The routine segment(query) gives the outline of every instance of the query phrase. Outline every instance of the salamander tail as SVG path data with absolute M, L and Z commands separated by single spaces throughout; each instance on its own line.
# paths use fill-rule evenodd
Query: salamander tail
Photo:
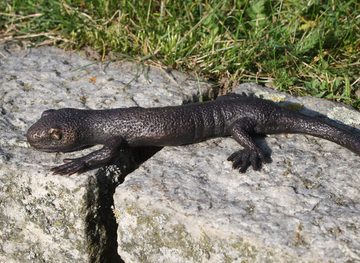
M 306 134 L 325 139 L 333 142 L 345 147 L 360 156 L 360 134 L 359 130 L 343 124 L 338 124 L 325 118 L 310 117 L 300 113 L 286 110 L 278 110 L 273 113 L 272 118 L 273 125 L 269 124 L 270 130 L 266 133 L 297 133 Z

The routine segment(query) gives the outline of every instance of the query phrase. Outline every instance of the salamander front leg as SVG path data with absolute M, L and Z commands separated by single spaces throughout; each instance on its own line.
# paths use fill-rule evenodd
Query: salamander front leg
M 79 173 L 99 167 L 107 164 L 115 157 L 116 153 L 116 148 L 111 148 L 105 145 L 104 147 L 85 156 L 79 158 L 71 159 L 64 159 L 65 164 L 52 168 L 51 171 L 55 174 L 66 175 L 70 175 L 75 173 Z

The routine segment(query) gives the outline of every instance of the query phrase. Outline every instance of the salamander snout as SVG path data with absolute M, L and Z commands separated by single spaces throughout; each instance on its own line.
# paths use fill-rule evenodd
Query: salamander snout
M 62 136 L 62 132 L 61 129 L 56 128 L 42 129 L 37 126 L 38 122 L 29 128 L 26 135 L 27 139 L 27 140 L 31 146 L 40 150 L 47 151 L 57 151 L 57 142 L 61 140 Z
M 78 148 L 80 143 L 78 134 L 76 129 L 78 122 L 72 118 L 70 113 L 64 110 L 49 110 L 44 112 L 39 120 L 30 127 L 27 132 L 26 136 L 28 141 L 31 146 L 41 151 L 50 152 L 65 152 L 72 151 L 76 148 Z

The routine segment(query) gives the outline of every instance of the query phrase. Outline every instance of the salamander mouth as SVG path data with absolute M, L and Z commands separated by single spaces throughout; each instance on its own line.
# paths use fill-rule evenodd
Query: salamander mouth
M 65 152 L 70 152 L 82 150 L 86 148 L 92 147 L 94 145 L 86 145 L 69 147 L 63 146 L 64 147 L 56 146 L 48 146 L 40 145 L 33 143 L 31 143 L 29 144 L 37 150 L 44 152 L 52 153 Z
M 33 147 L 36 149 L 40 151 L 49 153 L 64 152 L 57 149 L 51 149 L 43 148 Z
M 57 148 L 51 147 L 47 147 L 43 145 L 37 144 L 33 142 L 29 142 L 30 145 L 37 150 L 44 152 L 50 152 L 48 153 L 56 152 L 60 152 L 63 151 Z

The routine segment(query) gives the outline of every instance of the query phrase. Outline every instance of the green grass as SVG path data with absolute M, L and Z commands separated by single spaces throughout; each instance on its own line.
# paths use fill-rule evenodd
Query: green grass
M 181 1 L 169 0 L 126 0 L 116 1 L 94 0 L 63 1 L 39 0 L 1 0 L 0 5 L 0 43 L 9 40 L 16 40 L 32 45 L 52 44 L 67 48 L 78 49 L 88 46 L 99 52 L 101 58 L 106 59 L 109 52 L 115 52 L 139 61 L 152 63 L 185 71 L 191 71 L 202 77 L 217 82 L 225 93 L 236 83 L 249 81 L 263 83 L 274 88 L 299 95 L 310 95 L 344 102 L 360 109 L 360 6 L 355 0 L 343 1 L 337 0 L 323 1 L 307 0 L 265 1 L 185 0 Z

